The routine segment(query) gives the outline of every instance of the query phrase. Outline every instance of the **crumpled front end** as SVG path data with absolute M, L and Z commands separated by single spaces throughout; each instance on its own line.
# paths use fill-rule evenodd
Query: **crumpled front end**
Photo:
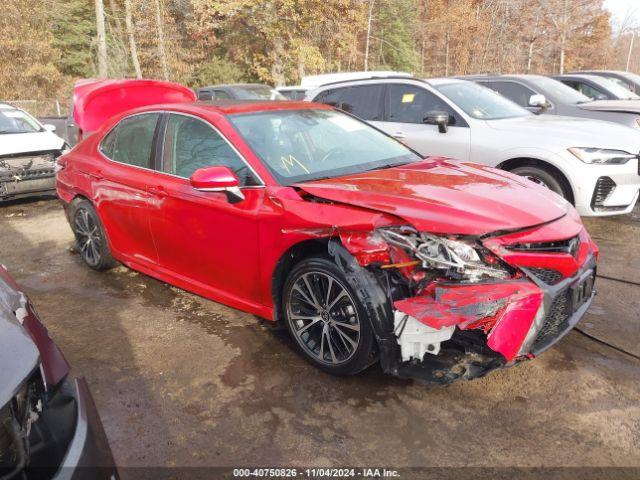
M 0 201 L 10 198 L 17 198 L 25 196 L 55 191 L 55 160 L 63 152 L 59 150 L 51 150 L 53 151 L 32 152 L 0 156 Z
M 588 309 L 594 294 L 594 283 L 598 250 L 574 211 L 558 220 L 516 232 L 491 234 L 479 237 L 439 236 L 417 231 L 410 226 L 387 227 L 367 233 L 342 233 L 341 242 L 362 267 L 374 272 L 393 303 L 393 338 L 398 348 L 381 348 L 381 361 L 386 370 L 399 376 L 439 383 L 479 377 L 494 369 L 535 357 L 568 333 Z

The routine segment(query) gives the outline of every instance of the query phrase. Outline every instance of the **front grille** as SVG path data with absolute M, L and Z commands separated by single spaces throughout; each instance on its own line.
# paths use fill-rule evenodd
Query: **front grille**
M 568 253 L 574 256 L 576 255 L 580 244 L 580 240 L 578 236 L 576 236 L 569 239 L 549 242 L 542 242 L 520 243 L 514 244 L 507 246 L 508 249 L 513 251 L 528 252 L 561 253 Z
M 537 278 L 546 284 L 553 285 L 559 282 L 563 278 L 562 274 L 558 271 L 554 269 L 536 268 L 529 268 L 528 270 Z
M 563 332 L 564 328 L 563 324 L 570 314 L 569 309 L 570 309 L 569 290 L 554 299 L 544 320 L 544 322 L 533 344 L 533 350 L 535 351 L 545 347 L 549 343 Z
M 591 208 L 595 211 L 607 209 L 603 204 L 611 194 L 617 186 L 615 182 L 609 177 L 605 177 L 598 178 L 593 194 L 591 202 Z M 615 208 L 621 208 L 619 207 L 612 207 Z

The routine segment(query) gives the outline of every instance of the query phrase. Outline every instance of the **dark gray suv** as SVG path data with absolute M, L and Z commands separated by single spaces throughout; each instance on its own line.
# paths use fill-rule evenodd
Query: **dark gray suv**
M 474 81 L 490 88 L 521 106 L 526 108 L 535 113 L 589 118 L 614 122 L 640 130 L 640 102 L 633 100 L 593 100 L 561 82 L 548 77 L 536 75 L 475 75 L 463 78 Z

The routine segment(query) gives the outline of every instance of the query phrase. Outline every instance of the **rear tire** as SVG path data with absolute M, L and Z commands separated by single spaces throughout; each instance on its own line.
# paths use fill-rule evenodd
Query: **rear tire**
M 304 259 L 291 270 L 284 285 L 281 301 L 285 324 L 298 350 L 307 361 L 326 372 L 339 375 L 353 375 L 367 368 L 373 362 L 375 341 L 372 328 L 364 307 L 343 273 L 332 261 L 324 257 L 318 256 Z
M 569 201 L 570 197 L 566 187 L 563 183 L 563 179 L 558 178 L 557 174 L 551 172 L 545 168 L 531 165 L 527 165 L 512 169 L 510 172 L 524 177 L 532 181 L 537 184 L 544 186 Z
M 104 229 L 96 211 L 91 203 L 87 200 L 79 200 L 73 202 L 69 209 L 69 219 L 72 230 L 76 239 L 76 246 L 79 253 L 84 262 L 91 268 L 98 271 L 106 270 L 114 266 L 115 262 L 111 255 L 108 240 Z

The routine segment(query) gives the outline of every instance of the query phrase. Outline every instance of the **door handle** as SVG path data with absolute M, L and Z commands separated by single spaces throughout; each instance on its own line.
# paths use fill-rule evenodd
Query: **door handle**
M 149 193 L 159 198 L 164 198 L 168 195 L 166 191 L 163 187 L 159 186 L 155 187 L 150 187 L 149 189 Z
M 406 134 L 403 132 L 395 132 L 395 133 L 391 135 L 398 140 L 402 141 L 405 140 L 406 140 Z
M 101 180 L 104 178 L 102 174 L 101 170 L 96 170 L 95 172 L 91 172 L 87 174 L 93 179 L 96 180 Z

